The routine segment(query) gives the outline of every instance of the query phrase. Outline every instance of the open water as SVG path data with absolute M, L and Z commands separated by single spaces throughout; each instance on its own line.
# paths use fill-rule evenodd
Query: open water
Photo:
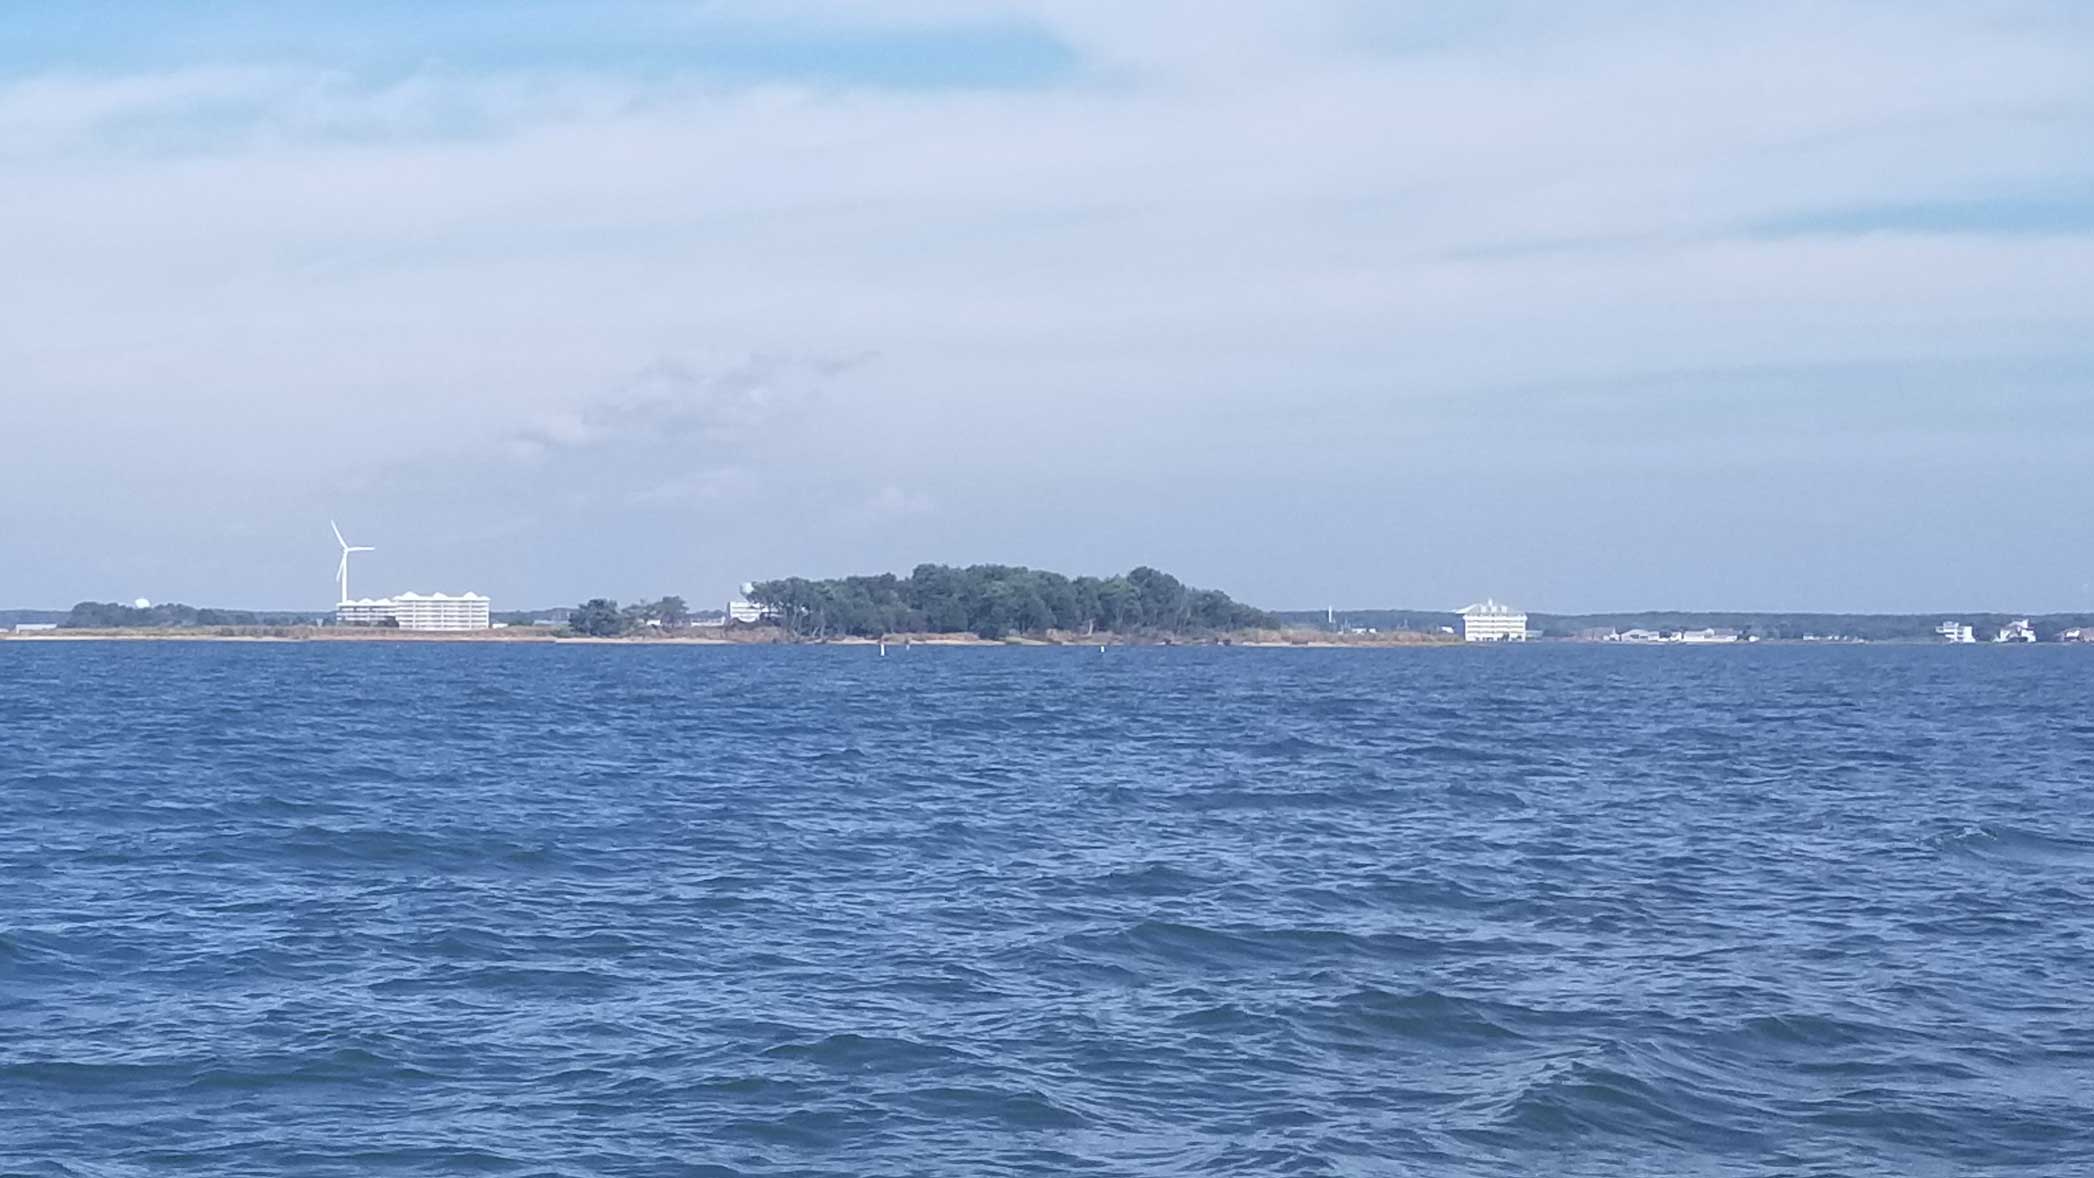
M 125 1178 L 141 1174 L 892 1175 L 2088 1175 L 2094 1152 L 2094 650 L 1959 648 L 1289 650 L 706 648 L 374 644 L 0 643 L 0 1173 Z

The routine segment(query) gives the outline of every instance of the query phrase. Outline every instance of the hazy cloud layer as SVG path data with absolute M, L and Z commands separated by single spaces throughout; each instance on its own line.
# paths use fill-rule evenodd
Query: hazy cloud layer
M 138 596 L 272 607 L 327 600 L 332 515 L 378 544 L 364 584 L 489 591 L 512 603 L 675 591 L 706 601 L 747 577 L 991 559 L 1099 571 L 1148 561 L 1272 605 L 1453 604 L 1488 593 L 1542 607 L 2094 608 L 2094 562 L 2043 524 L 2085 514 L 2093 365 L 2094 24 L 2076 4 L 1608 5 L 794 4 L 602 7 L 588 20 L 461 4 L 424 29 L 383 5 L 348 22 L 257 7 L 237 22 L 149 6 L 95 57 L 28 21 L 28 47 L 0 56 L 0 260 L 0 604 Z

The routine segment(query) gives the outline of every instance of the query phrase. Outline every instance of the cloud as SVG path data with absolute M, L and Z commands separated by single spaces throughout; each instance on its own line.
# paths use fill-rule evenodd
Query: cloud
M 1517 476 L 1504 452 L 1444 440 L 1486 436 L 1509 389 L 1552 421 L 1597 388 L 1772 367 L 1800 373 L 1783 404 L 1895 396 L 1904 372 L 1972 373 L 2085 355 L 2094 321 L 2094 234 L 2072 210 L 2094 183 L 2091 32 L 2066 6 L 1864 5 L 1649 6 L 1011 3 L 791 3 L 739 18 L 746 60 L 636 57 L 652 8 L 540 38 L 526 60 L 423 54 L 413 39 L 278 38 L 269 51 L 19 68 L 0 87 L 0 369 L 11 436 L 0 440 L 0 497 L 73 522 L 82 553 L 134 512 L 139 492 L 266 513 L 294 496 L 400 484 L 499 507 L 522 498 L 639 512 L 791 504 L 797 527 L 740 537 L 742 562 L 790 571 L 805 556 L 1164 562 L 1177 547 L 1188 579 L 1251 589 L 1280 566 L 1250 557 L 1207 498 L 1230 495 L 1335 516 L 1340 499 L 1459 496 L 1465 482 Z M 897 62 L 1003 36 L 1065 48 L 1067 65 L 981 82 L 899 85 Z M 1938 412 L 1984 411 L 1988 381 L 1965 374 L 1929 387 Z M 1695 377 L 1637 403 L 1667 405 L 1668 437 L 1694 433 Z M 890 547 L 846 548 L 827 526 L 900 517 Z M 680 6 L 664 44 L 719 31 L 719 10 Z M 1617 467 L 1557 457 L 1564 478 L 1600 488 Z M 1766 463 L 1812 451 L 1762 428 Z M 1590 538 L 1564 530 L 1559 563 L 1582 568 Z M 1405 465 L 1435 467 L 1434 486 L 1402 483 Z M 1408 567 L 1392 557 L 1361 584 L 1382 585 Z
M 857 360 L 809 360 L 770 356 L 754 356 L 718 369 L 702 372 L 685 362 L 665 359 L 655 362 L 601 398 L 537 414 L 529 425 L 508 438 L 512 452 L 536 459 L 551 450 L 627 444 L 733 446 L 751 445 L 772 431 L 788 428 L 818 405 L 834 379 L 852 368 Z

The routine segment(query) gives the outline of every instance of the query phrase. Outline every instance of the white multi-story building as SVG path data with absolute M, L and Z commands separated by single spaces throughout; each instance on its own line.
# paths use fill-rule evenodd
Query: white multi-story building
M 1741 635 L 1737 630 L 1708 628 L 1699 630 L 1684 630 L 1678 633 L 1675 641 L 1688 644 L 1734 643 L 1741 641 Z
M 344 600 L 337 605 L 335 617 L 337 624 L 370 626 L 383 624 L 394 619 L 393 602 L 390 598 Z
M 403 631 L 454 632 L 490 629 L 490 599 L 472 592 L 455 596 L 440 593 L 425 595 L 409 592 L 392 597 L 341 602 L 337 607 L 336 621 L 344 625 L 385 625 L 390 619 Z
M 1953 621 L 1945 621 L 1935 630 L 1944 640 L 1951 643 L 1965 644 L 1976 642 L 1973 626 Z
M 1527 637 L 1527 614 L 1510 606 L 1487 599 L 1484 603 L 1472 604 L 1458 611 L 1462 619 L 1462 633 L 1465 640 L 1471 642 L 1498 641 L 1525 641 Z
M 2029 619 L 2022 619 L 2006 623 L 1995 636 L 1995 642 L 2004 643 L 2014 642 L 2033 643 L 2037 642 L 2037 636 Z

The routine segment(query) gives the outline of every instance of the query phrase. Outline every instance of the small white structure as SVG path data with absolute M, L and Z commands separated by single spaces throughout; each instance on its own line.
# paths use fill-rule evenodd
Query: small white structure
M 425 595 L 409 592 L 394 597 L 344 601 L 337 606 L 336 621 L 343 625 L 385 625 L 390 619 L 400 630 L 430 632 L 458 632 L 490 629 L 490 598 L 471 592 L 455 596 L 440 593 Z
M 1527 614 L 1508 605 L 1488 599 L 1484 602 L 1470 605 L 1458 611 L 1462 619 L 1462 637 L 1469 642 L 1527 641 Z
M 2020 619 L 2008 623 L 2002 627 L 1993 640 L 1999 643 L 2017 642 L 2034 643 L 2038 640 L 2035 631 L 2029 619 Z
M 1738 630 L 1708 628 L 1699 630 L 1683 630 L 1676 636 L 1675 641 L 1688 644 L 1734 643 L 1741 640 Z
M 1945 621 L 1935 630 L 1947 643 L 1966 644 L 1976 642 L 1973 626 L 1955 621 Z
M 34 633 L 55 631 L 60 627 L 55 623 L 25 623 L 17 623 L 14 627 L 14 633 Z
M 726 606 L 726 622 L 733 623 L 754 624 L 775 616 L 775 611 L 765 606 L 742 599 L 731 599 Z
M 739 588 L 739 596 L 728 601 L 721 625 L 738 624 L 752 624 L 775 618 L 777 614 L 776 610 L 747 600 L 755 591 L 755 583 L 745 581 Z

